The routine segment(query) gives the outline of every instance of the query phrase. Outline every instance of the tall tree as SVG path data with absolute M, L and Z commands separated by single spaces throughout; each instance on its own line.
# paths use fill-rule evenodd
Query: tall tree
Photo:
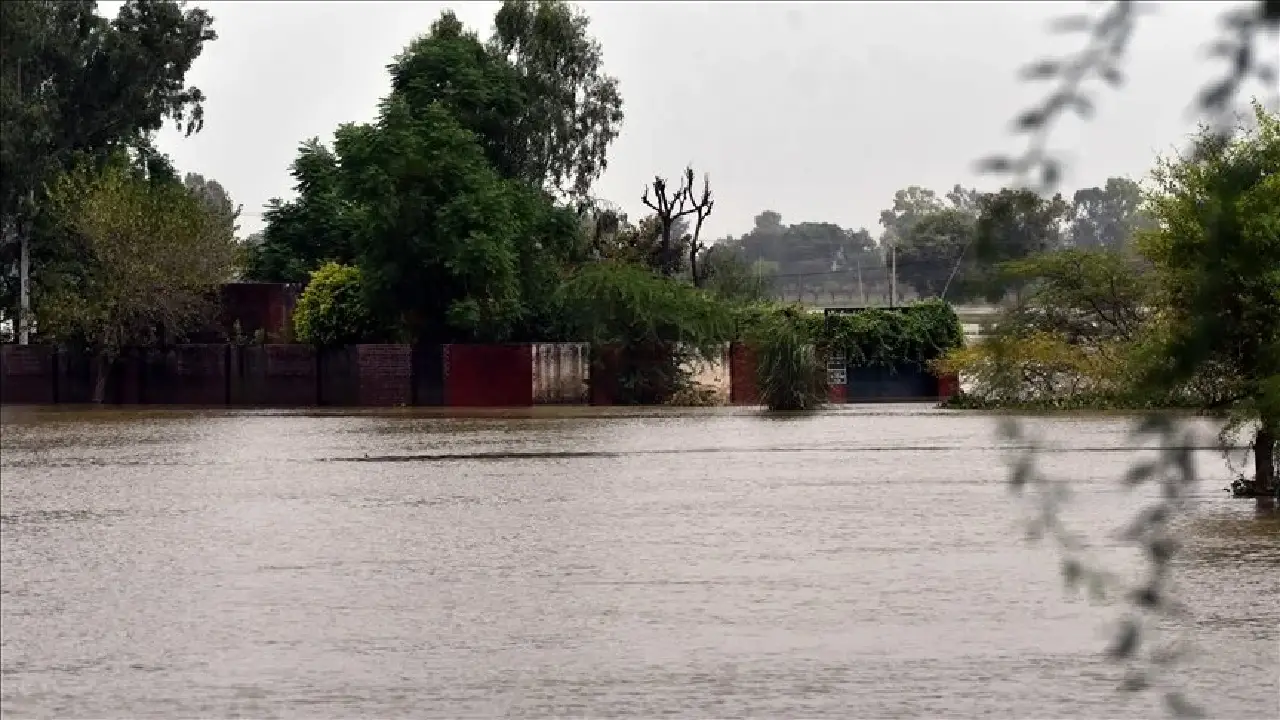
M 102 402 L 109 363 L 124 346 L 148 344 L 160 334 L 180 335 L 212 317 L 214 290 L 232 275 L 237 249 L 221 218 L 179 183 L 168 180 L 148 180 L 121 162 L 96 171 L 90 164 L 56 182 L 49 200 L 54 213 L 77 238 L 83 255 L 72 282 L 60 283 L 46 296 L 41 318 L 41 330 L 60 340 L 85 344 L 97 356 L 94 402 Z
M 228 235 L 234 237 L 239 228 L 237 221 L 241 212 L 241 206 L 233 203 L 229 194 L 220 183 L 212 179 L 206 179 L 203 175 L 188 172 L 183 179 L 183 183 L 187 190 L 203 203 L 208 210 L 218 219 Z
M 619 133 L 623 117 L 622 102 L 617 79 L 604 73 L 602 48 L 589 33 L 589 17 L 561 0 L 505 0 L 496 15 L 489 49 L 509 61 L 521 77 L 525 108 L 515 122 L 511 144 L 520 155 L 523 178 L 538 185 L 582 197 L 607 166 L 607 149 Z
M 896 265 L 899 278 L 914 288 L 921 297 L 940 297 L 953 280 L 966 249 L 971 242 L 975 231 L 974 218 L 967 212 L 953 208 L 932 211 L 912 218 L 909 223 L 901 225 L 895 240 L 897 250 Z
M 641 201 L 651 210 L 659 225 L 660 233 L 659 243 L 650 264 L 652 268 L 669 277 L 679 272 L 684 266 L 687 255 L 693 274 L 695 285 L 699 283 L 696 264 L 697 256 L 703 249 L 698 241 L 703 223 L 712 210 L 714 203 L 709 184 L 709 178 L 704 177 L 703 189 L 699 193 L 694 191 L 694 170 L 688 166 L 676 188 L 670 188 L 666 179 L 656 175 L 651 185 L 646 186 Z M 694 234 L 687 234 L 678 229 L 682 226 L 694 225 Z
M 1280 445 L 1280 117 L 1254 102 L 1255 128 L 1230 137 L 1202 130 L 1192 154 L 1161 161 L 1154 174 L 1155 189 L 1149 207 L 1158 227 L 1139 236 L 1139 248 L 1156 266 L 1160 281 L 1167 341 L 1148 375 L 1149 383 L 1162 387 L 1182 382 L 1209 366 L 1232 383 L 1234 391 L 1216 410 L 1228 412 L 1235 420 L 1256 422 L 1254 441 L 1255 491 L 1262 495 L 1276 492 Z
M 485 46 L 475 33 L 466 29 L 453 12 L 446 10 L 431 26 L 428 33 L 413 40 L 388 67 L 391 77 L 391 96 L 415 111 L 423 112 L 432 104 L 442 104 L 459 125 L 475 134 L 490 164 L 504 177 L 526 179 L 541 187 L 543 179 L 530 156 L 529 140 L 522 135 L 532 122 L 528 117 L 534 110 L 530 100 L 528 83 L 506 57 Z
M 0 164 L 5 168 L 0 185 L 0 220 L 6 265 L 18 265 L 20 320 L 25 333 L 29 312 L 27 286 L 28 267 L 35 261 L 35 273 L 56 247 L 34 247 L 57 239 L 31 237 L 42 228 L 56 228 L 56 223 L 39 223 L 38 216 L 45 203 L 44 189 L 59 173 L 70 169 L 75 158 L 90 157 L 103 166 L 119 147 L 135 148 L 143 163 L 160 167 L 150 139 L 166 120 L 175 120 L 188 134 L 200 129 L 203 119 L 201 90 L 185 84 L 185 76 L 207 42 L 216 39 L 209 14 L 174 0 L 127 0 L 111 22 L 97 14 L 95 1 L 34 0 L 0 3 Z
M 277 282 L 305 283 L 312 272 L 328 262 L 350 264 L 355 261 L 353 204 L 342 188 L 337 156 L 316 137 L 303 143 L 290 169 L 297 197 L 287 202 L 273 197 L 263 215 L 264 225 L 260 242 L 248 246 L 246 277 L 255 280 Z
M 880 223 L 884 229 L 881 241 L 882 246 L 889 247 L 906 235 L 911 224 L 923 217 L 942 209 L 946 206 L 934 191 L 917 185 L 896 191 L 891 207 L 882 211 L 880 217 Z
M 1078 248 L 1121 248 L 1128 244 L 1133 234 L 1144 222 L 1142 214 L 1142 192 L 1138 184 L 1126 178 L 1113 177 L 1107 180 L 1103 188 L 1093 187 L 1077 190 L 1073 198 L 1069 239 L 1071 245 Z
M 1003 263 L 1058 249 L 1062 246 L 1066 219 L 1071 207 L 1058 195 L 1046 198 L 1028 189 L 1012 189 L 1006 188 L 997 193 L 984 194 L 979 201 L 979 214 L 976 222 L 973 255 L 981 279 L 974 279 L 983 286 L 989 300 L 997 300 L 1010 290 L 1016 290 L 1022 285 L 1013 277 L 1002 277 L 996 266 Z

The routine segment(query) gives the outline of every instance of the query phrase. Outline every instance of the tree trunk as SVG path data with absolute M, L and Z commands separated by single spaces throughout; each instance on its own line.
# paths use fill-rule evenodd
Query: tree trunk
M 102 404 L 105 400 L 105 392 L 111 365 L 111 359 L 107 353 L 103 352 L 98 352 L 95 357 L 94 380 L 92 399 L 93 404 Z
M 1273 496 L 1277 493 L 1275 465 L 1276 459 L 1275 455 L 1277 439 L 1276 423 L 1264 420 L 1256 434 L 1254 444 L 1255 478 L 1255 492 L 1257 497 Z

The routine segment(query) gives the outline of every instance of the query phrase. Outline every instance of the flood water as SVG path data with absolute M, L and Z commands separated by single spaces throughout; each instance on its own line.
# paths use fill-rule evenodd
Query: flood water
M 1129 718 L 1160 716 L 1153 695 L 1124 698 L 1116 689 L 1122 669 L 1101 659 L 1117 611 L 1065 592 L 1052 548 L 1023 541 L 1023 510 L 1007 492 L 992 419 L 909 406 L 841 408 L 803 419 L 766 419 L 754 411 L 551 409 L 465 418 L 407 412 L 348 414 L 257 412 L 3 410 L 0 596 L 4 718 L 250 717 Z M 1280 717 L 1280 519 L 1225 496 L 1227 468 L 1216 453 L 1196 453 L 1206 479 L 1182 531 L 1188 547 L 1177 570 L 1178 594 L 1192 613 L 1179 626 L 1196 649 L 1173 680 L 1219 718 Z M 1069 519 L 1107 561 L 1126 562 L 1113 533 L 1140 503 L 1117 482 L 1133 459 L 1122 420 L 1035 420 L 1055 446 L 1042 465 L 1075 483 Z

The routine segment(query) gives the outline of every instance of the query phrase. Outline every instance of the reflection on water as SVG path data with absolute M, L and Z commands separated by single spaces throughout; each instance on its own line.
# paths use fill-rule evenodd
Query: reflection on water
M 988 418 L 907 407 L 842 408 L 814 417 L 773 420 L 750 410 L 553 408 L 454 415 L 420 409 L 362 413 L 0 409 L 0 537 L 1 701 L 4 717 L 920 717 L 1150 717 L 1145 699 L 1116 704 L 1117 669 L 1099 660 L 1111 614 L 1065 595 L 1050 551 L 1023 545 L 1018 512 L 1001 485 L 1002 459 Z M 1180 569 L 1180 593 L 1194 612 L 1186 627 L 1198 650 L 1180 679 L 1221 718 L 1275 717 L 1280 663 L 1280 518 L 1225 498 L 1226 470 L 1212 451 L 1196 454 L 1205 476 Z M 1142 502 L 1117 487 L 1130 457 L 1121 420 L 1037 420 L 1054 444 L 1043 465 L 1076 480 L 1071 522 L 1100 543 Z

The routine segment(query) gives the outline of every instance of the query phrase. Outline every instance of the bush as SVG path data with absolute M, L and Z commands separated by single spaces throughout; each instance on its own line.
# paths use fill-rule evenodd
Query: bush
M 930 299 L 897 309 L 866 309 L 855 314 L 830 316 L 816 333 L 819 346 L 835 354 L 844 354 L 850 367 L 881 367 L 894 371 L 909 369 L 927 369 L 937 360 L 964 344 L 963 329 L 953 308 L 945 301 Z
M 778 322 L 761 334 L 758 345 L 757 366 L 757 383 L 761 398 L 769 409 L 775 411 L 801 411 L 815 409 L 826 402 L 828 392 L 826 366 L 815 347 L 794 323 Z
M 688 387 L 689 377 L 686 369 L 695 358 L 713 359 L 732 335 L 733 319 L 730 307 L 724 302 L 688 284 L 659 276 L 642 266 L 609 261 L 592 264 L 579 269 L 559 288 L 558 301 L 567 336 L 591 342 L 597 350 L 612 346 L 621 349 L 620 366 L 610 369 L 619 375 L 619 402 L 631 404 L 663 404 Z M 598 362 L 595 371 L 603 371 Z
M 359 268 L 331 262 L 312 272 L 310 281 L 298 301 L 292 317 L 296 338 L 301 342 L 321 347 L 339 346 L 367 341 L 374 334 L 374 321 L 365 299 L 362 275 Z

